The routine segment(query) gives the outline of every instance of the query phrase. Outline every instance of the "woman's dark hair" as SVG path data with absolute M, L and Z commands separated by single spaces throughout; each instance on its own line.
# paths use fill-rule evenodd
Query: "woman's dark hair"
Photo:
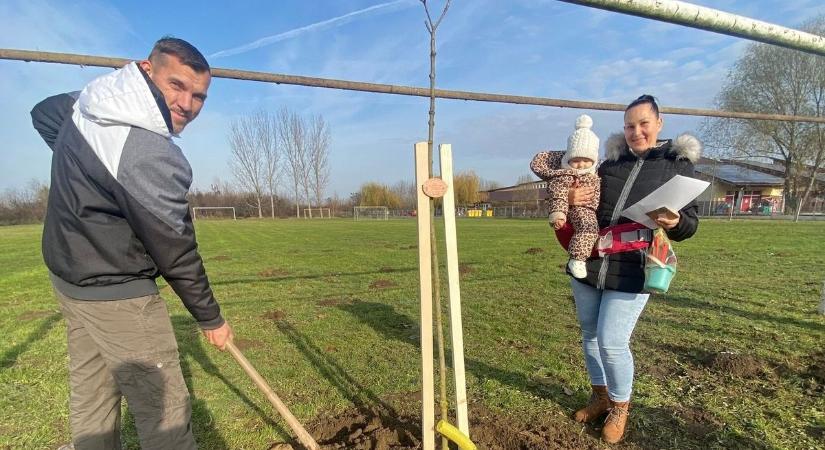
M 655 98 L 651 95 L 645 94 L 639 97 L 633 101 L 626 107 L 625 112 L 634 107 L 639 105 L 646 104 L 650 104 L 650 106 L 654 112 L 656 117 L 659 118 L 659 108 Z
M 182 64 L 191 68 L 197 73 L 201 73 L 210 71 L 210 66 L 200 51 L 191 44 L 184 40 L 170 36 L 164 36 L 156 42 L 148 58 L 150 60 L 154 61 L 159 54 L 173 55 L 179 59 Z

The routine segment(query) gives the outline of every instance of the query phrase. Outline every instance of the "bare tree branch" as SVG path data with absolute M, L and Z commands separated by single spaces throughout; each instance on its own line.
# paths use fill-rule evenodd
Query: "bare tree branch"
M 291 181 L 296 204 L 296 217 L 300 217 L 300 205 L 302 200 L 306 198 L 306 191 L 305 184 L 307 179 L 306 172 L 307 149 L 305 142 L 306 131 L 303 122 L 299 116 L 285 107 L 277 112 L 278 136 L 282 152 L 288 164 L 286 168 Z
M 309 152 L 308 156 L 309 164 L 309 175 L 311 187 L 314 195 L 315 203 L 317 207 L 321 206 L 326 188 L 329 182 L 330 169 L 329 166 L 329 155 L 330 133 L 329 127 L 322 116 L 318 115 L 310 119 L 309 124 L 309 137 L 308 141 L 309 147 Z
M 258 129 L 258 144 L 261 149 L 264 169 L 263 172 L 265 184 L 267 188 L 270 200 L 270 212 L 273 219 L 277 216 L 276 209 L 277 187 L 279 183 L 280 173 L 280 155 L 278 143 L 277 128 L 276 118 L 270 112 L 262 112 L 256 115 L 256 125 Z
M 259 219 L 263 217 L 262 206 L 262 200 L 265 180 L 264 157 L 260 142 L 261 125 L 263 112 L 259 112 L 252 115 L 239 118 L 232 121 L 228 139 L 231 151 L 230 167 L 235 178 L 242 189 L 252 194 L 257 205 Z
M 724 109 L 773 114 L 823 116 L 825 89 L 825 58 L 764 44 L 752 44 L 729 73 L 727 82 L 717 97 L 717 104 Z M 821 167 L 825 158 L 825 148 L 820 143 L 821 126 L 812 122 L 729 119 L 712 118 L 704 120 L 702 131 L 709 147 L 723 150 L 732 155 L 748 157 L 766 157 L 780 159 L 784 166 L 784 200 L 786 213 L 793 214 L 797 220 L 810 193 L 816 189 L 815 171 Z M 820 16 L 802 27 L 807 31 L 825 36 L 825 16 Z
M 442 420 L 448 421 L 448 410 L 446 380 L 446 369 L 444 339 L 442 319 L 441 283 L 436 239 L 434 222 L 435 204 L 434 199 L 430 199 L 430 229 L 431 259 L 432 288 L 436 322 L 438 349 L 440 393 L 440 413 Z M 430 35 L 430 72 L 429 76 L 430 84 L 429 89 L 430 93 L 428 131 L 428 168 L 429 176 L 433 177 L 433 147 L 435 120 L 435 91 L 436 69 L 436 31 L 450 4 L 450 0 L 447 0 L 438 21 L 434 24 L 426 0 L 421 0 L 427 17 L 425 24 Z M 448 440 L 442 435 L 442 450 L 448 450 Z

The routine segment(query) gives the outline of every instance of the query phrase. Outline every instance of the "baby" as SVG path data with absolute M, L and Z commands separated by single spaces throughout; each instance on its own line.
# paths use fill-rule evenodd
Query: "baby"
M 593 120 L 587 115 L 582 115 L 577 118 L 574 133 L 568 138 L 567 151 L 540 152 L 532 160 L 530 166 L 532 171 L 543 180 L 548 181 L 550 224 L 557 230 L 563 227 L 568 219 L 575 230 L 568 247 L 569 259 L 566 270 L 575 278 L 580 279 L 587 277 L 585 261 L 589 258 L 598 236 L 599 229 L 596 214 L 600 197 L 600 180 L 596 173 L 596 164 L 598 159 L 599 139 L 591 130 Z M 593 199 L 585 206 L 568 206 L 568 191 L 575 181 L 579 187 L 593 187 L 595 191 Z

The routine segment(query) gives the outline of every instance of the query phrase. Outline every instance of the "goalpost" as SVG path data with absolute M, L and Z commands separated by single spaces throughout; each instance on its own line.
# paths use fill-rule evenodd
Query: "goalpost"
M 316 218 L 331 218 L 331 212 L 330 208 L 317 208 L 303 208 L 303 217 L 311 219 Z M 324 212 L 327 212 L 325 217 Z
M 356 220 L 389 220 L 389 209 L 385 206 L 354 206 L 353 211 L 353 218 Z
M 211 215 L 208 211 L 216 210 L 221 211 L 225 211 L 228 218 L 228 213 L 231 212 L 232 218 L 233 220 L 237 220 L 236 219 L 235 207 L 192 207 L 192 217 L 193 221 L 199 218 L 203 219 L 208 218 L 225 218 L 218 215 Z M 202 214 L 198 217 L 199 212 Z

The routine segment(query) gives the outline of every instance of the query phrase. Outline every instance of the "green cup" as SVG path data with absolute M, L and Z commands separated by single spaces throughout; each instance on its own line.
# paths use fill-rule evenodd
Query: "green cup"
M 645 281 L 644 290 L 650 292 L 659 293 L 663 293 L 667 292 L 670 283 L 675 274 L 676 270 L 675 267 L 667 265 L 663 266 L 655 265 L 647 265 L 645 268 Z

